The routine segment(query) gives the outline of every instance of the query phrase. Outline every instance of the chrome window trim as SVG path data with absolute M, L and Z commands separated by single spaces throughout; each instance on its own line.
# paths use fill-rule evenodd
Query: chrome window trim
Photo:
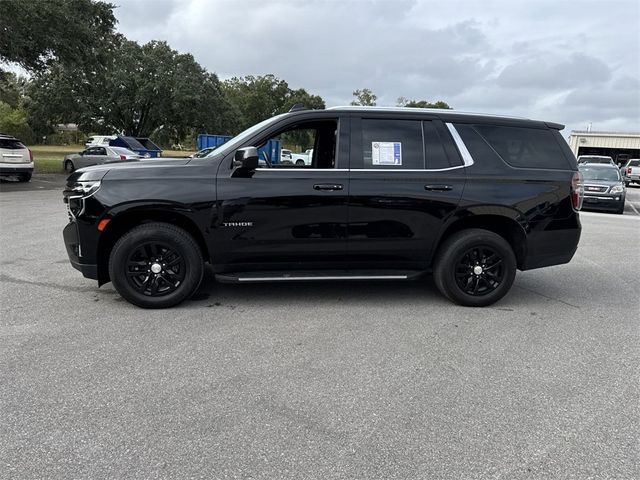
M 271 168 L 267 167 L 260 167 L 255 170 L 266 171 L 285 171 L 292 172 L 290 171 L 301 172 L 327 172 L 331 171 L 336 172 L 348 172 L 348 169 L 318 168 L 308 168 L 304 167 L 300 168 L 281 168 L 275 167 Z
M 462 157 L 464 164 L 466 167 L 470 166 L 474 164 L 474 160 L 460 136 L 457 130 L 453 124 L 449 123 L 445 123 L 448 129 L 451 134 L 456 145 Z
M 408 172 L 429 172 L 448 171 L 467 167 L 464 165 L 460 165 L 458 166 L 450 167 L 439 169 L 389 169 L 385 168 L 375 169 L 353 169 L 350 171 L 356 172 L 360 171 L 367 172 L 395 172 L 399 173 Z

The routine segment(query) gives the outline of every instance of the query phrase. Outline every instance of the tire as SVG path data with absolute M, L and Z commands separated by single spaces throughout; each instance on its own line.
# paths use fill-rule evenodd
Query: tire
M 24 173 L 19 176 L 19 181 L 22 182 L 28 182 L 30 181 L 32 177 L 32 173 Z
M 502 237 L 490 231 L 479 229 L 467 229 L 454 234 L 446 240 L 439 249 L 435 260 L 433 274 L 435 284 L 441 293 L 453 302 L 464 306 L 479 307 L 491 305 L 506 295 L 512 286 L 515 276 L 517 266 L 515 254 L 507 241 Z
M 75 167 L 72 161 L 71 160 L 67 160 L 65 163 L 65 164 L 64 168 L 67 173 L 72 173 L 75 171 Z
M 620 214 L 620 215 L 624 214 L 624 202 L 623 204 L 619 209 L 615 211 L 616 214 Z
M 305 166 L 305 164 L 304 160 L 297 160 L 295 163 L 296 166 Z
M 200 248 L 192 236 L 182 229 L 166 223 L 148 223 L 134 228 L 125 234 L 116 243 L 109 257 L 109 275 L 116 291 L 129 302 L 142 308 L 167 308 L 177 305 L 194 294 L 203 278 L 204 264 Z

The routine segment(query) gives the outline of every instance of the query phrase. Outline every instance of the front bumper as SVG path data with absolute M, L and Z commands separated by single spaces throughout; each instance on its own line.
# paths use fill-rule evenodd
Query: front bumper
M 585 195 L 583 202 L 583 209 L 588 210 L 595 210 L 616 211 L 624 208 L 625 200 L 625 194 L 609 194 L 607 195 Z
M 73 267 L 81 272 L 84 277 L 96 280 L 98 279 L 98 271 L 97 264 L 93 263 L 85 263 L 85 260 L 82 256 L 81 246 L 78 232 L 77 223 L 72 221 L 63 229 L 63 236 L 65 245 L 69 259 Z
M 32 173 L 34 168 L 34 162 L 26 163 L 10 163 L 2 162 L 0 165 L 0 175 L 14 175 L 19 174 Z

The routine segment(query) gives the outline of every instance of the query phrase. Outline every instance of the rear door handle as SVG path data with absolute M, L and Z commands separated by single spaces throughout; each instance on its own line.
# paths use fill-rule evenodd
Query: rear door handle
M 424 188 L 428 191 L 450 191 L 454 188 L 450 185 L 425 185 Z
M 341 184 L 314 184 L 313 186 L 314 190 L 325 191 L 336 191 L 343 190 L 343 185 Z

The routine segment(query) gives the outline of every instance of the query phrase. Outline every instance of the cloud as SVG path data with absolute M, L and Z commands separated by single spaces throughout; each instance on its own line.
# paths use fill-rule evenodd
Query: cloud
M 633 0 L 567 2 L 548 0 L 517 2 L 502 0 L 471 1 L 375 0 L 344 1 L 332 0 L 299 1 L 287 0 L 258 1 L 204 0 L 122 0 L 116 12 L 122 33 L 137 41 L 167 40 L 172 47 L 192 54 L 204 67 L 224 78 L 272 73 L 291 85 L 322 96 L 328 105 L 348 104 L 355 88 L 370 88 L 378 97 L 379 105 L 394 105 L 399 96 L 420 100 L 443 100 L 461 110 L 509 114 L 546 119 L 582 127 L 594 119 L 621 128 L 640 130 L 640 88 L 634 79 L 640 78 L 640 39 L 637 26 L 640 22 L 640 3 Z
M 499 85 L 506 88 L 533 88 L 543 90 L 566 88 L 577 86 L 603 83 L 611 78 L 611 70 L 602 60 L 580 53 L 573 53 L 566 59 L 558 59 L 557 55 L 545 53 L 533 58 L 519 61 L 504 68 L 496 80 Z

